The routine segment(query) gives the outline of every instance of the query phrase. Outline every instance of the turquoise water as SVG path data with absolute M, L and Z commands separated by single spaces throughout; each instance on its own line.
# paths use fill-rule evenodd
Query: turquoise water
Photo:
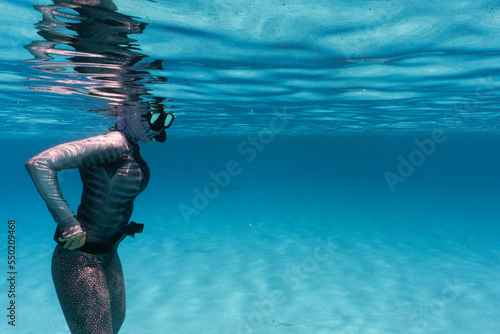
M 133 102 L 150 106 L 162 104 L 178 116 L 164 144 L 143 145 L 141 149 L 152 175 L 148 188 L 137 198 L 132 219 L 146 224 L 145 232 L 119 246 L 127 287 L 127 317 L 120 333 L 375 333 L 499 333 L 500 259 L 498 198 L 500 194 L 499 123 L 497 110 L 500 16 L 496 2 L 450 1 L 355 1 L 229 2 L 114 1 L 119 14 L 89 9 L 85 12 L 62 6 L 56 19 L 41 18 L 52 9 L 50 1 L 3 2 L 0 57 L 1 145 L 8 153 L 0 167 L 3 194 L 0 206 L 3 221 L 17 220 L 17 263 L 16 328 L 2 321 L 1 333 L 69 333 L 52 284 L 50 269 L 55 224 L 23 168 L 25 160 L 56 144 L 107 132 L 118 106 Z M 81 188 L 77 170 L 59 173 L 60 188 L 74 210 L 78 206 Z M 2 310 L 8 308 L 7 264 L 2 265 Z M 6 256 L 7 226 L 0 230 L 2 250 Z M 91 23 L 73 28 L 78 21 Z

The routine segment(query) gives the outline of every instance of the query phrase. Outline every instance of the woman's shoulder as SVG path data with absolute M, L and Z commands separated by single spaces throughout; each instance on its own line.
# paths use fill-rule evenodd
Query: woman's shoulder
M 111 131 L 107 133 L 82 140 L 87 142 L 92 145 L 97 145 L 107 147 L 111 147 L 121 149 L 127 151 L 131 149 L 131 143 L 127 139 L 125 135 L 119 131 Z

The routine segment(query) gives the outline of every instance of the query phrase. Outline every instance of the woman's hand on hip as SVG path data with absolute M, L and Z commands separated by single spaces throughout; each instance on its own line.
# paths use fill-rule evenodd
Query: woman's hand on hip
M 66 249 L 73 250 L 81 247 L 84 245 L 86 236 L 86 232 L 82 232 L 66 238 L 59 237 L 57 241 L 64 242 L 66 243 L 62 247 Z

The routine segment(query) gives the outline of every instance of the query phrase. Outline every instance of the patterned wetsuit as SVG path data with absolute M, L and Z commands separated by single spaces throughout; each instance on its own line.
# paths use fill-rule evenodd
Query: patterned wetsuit
M 110 243 L 124 232 L 132 213 L 134 199 L 146 186 L 149 180 L 149 169 L 139 152 L 139 145 L 132 143 L 122 132 L 114 131 L 108 134 L 59 145 L 37 155 L 26 163 L 26 167 L 42 197 L 45 201 L 58 226 L 56 236 L 71 236 L 81 231 L 86 231 L 86 241 L 98 244 Z M 123 322 L 125 314 L 125 293 L 123 275 L 117 251 L 98 255 L 88 254 L 78 250 L 69 251 L 58 244 L 55 250 L 52 262 L 52 272 L 57 294 L 67 321 L 72 333 L 117 333 Z M 57 179 L 57 171 L 71 168 L 79 168 L 83 184 L 82 200 L 76 217 L 62 196 Z

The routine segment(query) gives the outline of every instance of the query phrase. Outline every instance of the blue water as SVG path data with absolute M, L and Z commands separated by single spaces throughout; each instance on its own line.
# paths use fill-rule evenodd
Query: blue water
M 9 326 L 2 315 L 1 333 L 69 333 L 51 281 L 50 268 L 55 224 L 22 166 L 31 156 L 57 144 L 104 133 L 114 124 L 115 111 L 128 103 L 163 106 L 178 116 L 164 144 L 143 145 L 141 153 L 152 169 L 150 185 L 136 200 L 133 220 L 147 224 L 143 233 L 119 246 L 127 287 L 127 317 L 120 333 L 255 333 L 365 333 L 475 333 L 499 333 L 500 257 L 498 200 L 500 192 L 498 81 L 500 14 L 497 2 L 490 1 L 231 1 L 103 1 L 117 6 L 115 13 L 91 9 L 79 12 L 63 2 L 54 19 L 41 15 L 57 9 L 49 0 L 1 2 L 3 26 L 0 31 L 0 145 L 7 153 L 0 167 L 2 191 L 2 221 L 17 220 L 17 263 L 16 327 Z M 59 172 L 60 187 L 74 210 L 78 205 L 82 187 L 77 170 Z M 8 305 L 5 263 L 2 268 L 0 308 L 6 311 Z M 6 258 L 7 226 L 0 230 L 0 241 Z

